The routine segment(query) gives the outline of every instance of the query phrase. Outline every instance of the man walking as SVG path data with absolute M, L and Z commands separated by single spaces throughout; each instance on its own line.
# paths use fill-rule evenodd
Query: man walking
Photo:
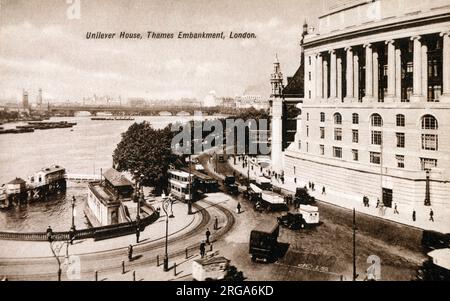
M 204 241 L 203 240 L 200 244 L 200 254 L 201 258 L 204 258 L 206 249 L 205 247 L 206 245 Z
M 128 248 L 128 260 L 131 261 L 133 257 L 133 246 L 130 244 Z
M 209 244 L 210 244 L 210 237 L 211 233 L 208 227 L 205 234 L 206 238 L 206 243 Z
M 215 216 L 214 225 L 214 230 L 218 230 L 218 220 L 217 216 Z
M 395 203 L 394 210 L 394 214 L 399 214 L 398 208 L 397 207 L 397 203 Z
M 322 188 L 322 195 L 326 194 L 326 190 L 324 185 Z
M 429 213 L 430 217 L 429 220 L 433 222 L 434 222 L 434 213 L 432 209 L 430 209 L 430 215 Z
M 416 220 L 416 212 L 417 211 L 413 210 L 412 217 L 413 222 L 417 221 Z
M 237 208 L 237 213 L 240 214 L 241 210 L 241 205 L 238 201 Z

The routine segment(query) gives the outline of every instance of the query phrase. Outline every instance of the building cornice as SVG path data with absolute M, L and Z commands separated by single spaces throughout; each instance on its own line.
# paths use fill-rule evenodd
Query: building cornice
M 419 18 L 416 16 L 412 17 L 410 16 L 406 16 L 398 18 L 395 18 L 396 22 L 389 22 L 392 18 L 385 19 L 377 22 L 371 22 L 361 26 L 357 27 L 348 28 L 323 35 L 319 35 L 311 38 L 312 39 L 305 39 L 304 46 L 306 48 L 318 47 L 323 45 L 359 37 L 365 36 L 408 28 L 413 28 L 419 26 L 435 24 L 450 21 L 450 11 L 448 10 L 439 14 L 428 13 Z

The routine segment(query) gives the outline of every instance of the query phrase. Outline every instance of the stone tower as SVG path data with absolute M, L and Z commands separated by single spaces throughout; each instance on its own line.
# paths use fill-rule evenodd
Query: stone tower
M 271 126 L 271 150 L 272 170 L 277 173 L 281 173 L 283 169 L 282 158 L 282 114 L 283 102 L 282 98 L 283 82 L 283 75 L 280 69 L 280 64 L 277 55 L 274 64 L 274 70 L 271 76 L 271 85 L 272 89 L 271 100 L 271 115 L 272 119 Z

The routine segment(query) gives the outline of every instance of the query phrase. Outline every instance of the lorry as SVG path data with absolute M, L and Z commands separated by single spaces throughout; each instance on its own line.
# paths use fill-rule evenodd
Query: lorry
M 229 176 L 228 174 L 225 178 L 223 184 L 224 182 L 225 191 L 230 194 L 232 195 L 236 195 L 239 194 L 239 189 L 234 176 Z
M 277 218 L 279 225 L 284 226 L 290 229 L 294 230 L 299 229 L 303 229 L 309 227 L 315 226 L 319 224 L 319 214 L 318 207 L 307 205 L 300 205 L 298 212 L 293 213 L 289 212 Z
M 254 207 L 258 210 L 264 210 L 268 211 L 273 210 L 283 210 L 287 209 L 287 205 L 286 202 L 285 197 L 279 194 L 272 191 L 269 191 L 261 190 L 259 199 L 257 201 Z
M 273 221 L 274 222 L 264 222 L 259 224 L 255 229 L 251 231 L 250 235 L 249 248 L 249 252 L 251 256 L 252 261 L 257 261 L 259 258 L 267 262 L 275 258 L 277 253 L 278 245 L 279 226 L 277 222 Z

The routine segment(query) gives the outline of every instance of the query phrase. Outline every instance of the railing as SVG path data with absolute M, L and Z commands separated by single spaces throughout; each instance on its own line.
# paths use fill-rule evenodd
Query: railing
M 73 234 L 74 240 L 77 240 L 93 238 L 95 240 L 110 238 L 135 233 L 137 229 L 136 221 L 118 224 L 92 228 L 77 230 L 74 232 L 69 231 L 61 232 L 53 232 L 51 236 L 53 241 L 65 241 L 70 240 Z M 30 241 L 48 241 L 48 237 L 46 232 L 30 232 L 26 233 L 14 232 L 0 232 L 0 239 L 5 240 Z M 152 214 L 147 217 L 141 219 L 139 225 L 142 232 L 145 227 L 156 221 L 159 217 L 159 212 L 154 210 Z

